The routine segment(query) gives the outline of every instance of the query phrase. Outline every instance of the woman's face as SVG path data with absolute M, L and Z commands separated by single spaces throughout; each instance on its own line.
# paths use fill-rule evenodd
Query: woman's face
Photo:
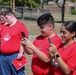
M 73 38 L 75 34 L 73 32 L 71 33 L 70 31 L 66 30 L 65 26 L 63 25 L 62 25 L 60 30 L 60 34 L 63 42 L 66 43 L 73 39 Z

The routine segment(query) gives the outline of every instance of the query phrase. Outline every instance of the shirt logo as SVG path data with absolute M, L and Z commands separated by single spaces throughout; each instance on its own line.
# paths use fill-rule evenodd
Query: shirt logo
M 7 33 L 4 37 L 5 42 L 6 41 L 10 40 L 11 36 Z

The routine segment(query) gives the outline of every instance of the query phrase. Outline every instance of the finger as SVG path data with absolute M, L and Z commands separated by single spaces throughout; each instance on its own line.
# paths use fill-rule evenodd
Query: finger
M 50 43 L 51 46 L 55 44 L 51 43 Z
M 52 48 L 50 46 L 49 51 L 50 53 Z
M 25 41 L 21 41 L 22 44 L 26 44 L 26 42 Z
M 28 39 L 24 37 L 24 40 L 28 40 Z
M 54 46 L 52 45 L 54 44 L 50 43 L 50 47 Z
M 26 41 L 27 39 L 26 38 L 22 38 L 21 41 Z

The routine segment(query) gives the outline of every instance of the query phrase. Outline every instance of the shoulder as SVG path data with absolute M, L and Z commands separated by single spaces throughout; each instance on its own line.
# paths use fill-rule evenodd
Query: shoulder
M 60 36 L 57 34 L 53 37 L 58 39 L 61 40 Z
M 0 28 L 4 27 L 4 25 L 0 24 Z
M 76 50 L 76 42 L 74 42 L 71 47 L 75 48 Z
M 39 35 L 35 38 L 38 39 L 43 39 L 45 38 L 41 35 Z
M 57 33 L 56 35 L 52 37 L 52 41 L 58 43 L 58 42 L 62 43 L 62 41 L 59 35 Z
M 43 36 L 42 35 L 38 35 L 33 42 L 38 41 L 38 42 L 43 40 Z
M 19 25 L 24 25 L 24 23 L 18 20 L 17 21 L 16 23 Z
M 24 23 L 22 23 L 22 22 L 17 20 L 16 25 L 18 27 L 21 29 L 26 29 L 26 25 L 25 27 Z

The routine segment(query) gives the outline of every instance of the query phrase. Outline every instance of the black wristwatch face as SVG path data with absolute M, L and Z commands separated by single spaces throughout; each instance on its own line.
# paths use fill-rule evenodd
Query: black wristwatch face
M 56 59 L 57 58 L 61 56 L 58 54 L 55 55 Z

